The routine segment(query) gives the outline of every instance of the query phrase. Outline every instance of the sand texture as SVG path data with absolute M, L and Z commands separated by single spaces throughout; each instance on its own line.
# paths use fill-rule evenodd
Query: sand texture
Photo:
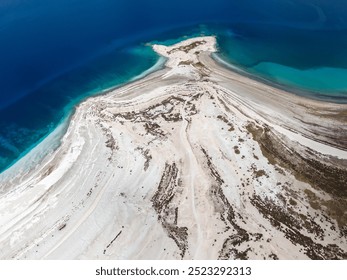
M 215 37 L 200 37 L 187 40 L 170 47 L 154 45 L 156 51 L 168 59 L 165 68 L 107 94 L 87 99 L 77 107 L 60 147 L 28 172 L 23 173 L 19 163 L 0 175 L 0 259 L 347 259 L 347 106 L 310 100 L 280 90 L 229 70 L 216 62 L 210 55 L 216 51 Z

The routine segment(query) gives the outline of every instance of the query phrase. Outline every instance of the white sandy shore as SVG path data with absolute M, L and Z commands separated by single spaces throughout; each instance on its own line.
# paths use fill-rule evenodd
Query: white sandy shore
M 346 171 L 347 145 L 342 136 L 346 136 L 346 106 L 309 100 L 276 89 L 227 70 L 216 63 L 209 55 L 215 50 L 215 37 L 201 37 L 187 40 L 170 47 L 155 45 L 153 49 L 168 59 L 165 68 L 107 94 L 89 99 L 79 105 L 59 148 L 28 174 L 21 173 L 18 165 L 0 175 L 0 259 L 12 259 L 225 259 L 232 258 L 268 259 L 345 258 L 347 250 L 346 238 L 343 234 L 345 219 L 334 217 L 327 206 L 315 208 L 313 198 L 324 206 L 335 200 L 334 192 L 317 188 L 308 181 L 300 179 L 292 167 L 273 162 L 258 140 L 269 131 L 282 148 L 283 154 L 297 158 L 301 155 L 324 161 L 335 168 Z M 251 130 L 250 125 L 255 129 L 259 128 L 259 134 Z M 341 205 L 347 201 L 342 197 Z

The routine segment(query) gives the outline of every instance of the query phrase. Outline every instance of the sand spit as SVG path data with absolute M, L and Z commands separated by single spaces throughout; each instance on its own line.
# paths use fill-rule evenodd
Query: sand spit
M 284 92 L 230 71 L 217 64 L 210 55 L 215 49 L 215 37 L 201 37 L 184 41 L 170 47 L 155 45 L 154 50 L 168 58 L 166 68 L 105 95 L 91 98 L 79 105 L 59 149 L 27 174 L 21 174 L 17 165 L 17 175 L 10 170 L 0 175 L 0 259 L 333 259 L 347 259 L 347 106 L 313 101 Z

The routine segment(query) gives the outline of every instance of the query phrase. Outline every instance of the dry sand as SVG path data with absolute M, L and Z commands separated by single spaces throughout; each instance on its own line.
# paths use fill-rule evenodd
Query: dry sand
M 28 173 L 21 172 L 20 163 L 0 175 L 0 259 L 309 259 L 347 259 L 347 125 L 347 106 L 310 100 L 279 90 L 226 69 L 210 57 L 215 50 L 215 37 L 201 37 L 184 41 L 170 47 L 155 45 L 154 50 L 168 58 L 166 68 L 102 96 L 90 98 L 78 106 L 59 148 Z

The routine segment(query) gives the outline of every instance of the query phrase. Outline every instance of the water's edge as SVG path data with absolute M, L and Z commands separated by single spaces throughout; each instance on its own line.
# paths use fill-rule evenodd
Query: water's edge
M 27 149 L 16 159 L 8 166 L 1 171 L 0 172 L 0 181 L 5 178 L 9 178 L 18 173 L 24 174 L 29 172 L 44 159 L 47 155 L 54 153 L 55 150 L 59 148 L 61 141 L 65 134 L 69 126 L 71 118 L 73 117 L 76 107 L 87 99 L 102 95 L 106 95 L 108 93 L 126 85 L 142 79 L 153 73 L 165 68 L 166 58 L 158 56 L 158 60 L 153 66 L 125 82 L 116 85 L 102 90 L 92 95 L 88 95 L 80 99 L 77 103 L 72 102 L 64 107 L 64 116 L 53 130 L 50 131 Z
M 21 169 L 29 170 L 41 161 L 44 157 L 58 148 L 61 140 L 66 131 L 70 119 L 74 112 L 75 107 L 86 99 L 95 96 L 102 94 L 106 94 L 111 91 L 124 85 L 143 78 L 148 75 L 163 68 L 166 60 L 162 57 L 158 56 L 155 64 L 141 73 L 133 77 L 129 77 L 124 81 L 118 82 L 114 85 L 103 88 L 98 88 L 92 92 L 77 97 L 73 99 L 64 107 L 61 120 L 57 122 L 55 126 L 51 129 L 37 141 L 32 144 L 15 158 L 11 163 L 4 166 L 0 166 L 0 175 L 9 173 L 9 170 Z M 287 92 L 308 98 L 325 102 L 339 103 L 343 104 L 347 103 L 347 95 L 342 94 L 333 96 L 322 92 L 301 89 L 293 86 L 272 81 L 260 75 L 253 71 L 248 71 L 248 69 L 240 67 L 225 59 L 226 55 L 225 51 L 218 43 L 219 37 L 222 31 L 215 32 L 215 29 L 209 29 L 205 26 L 199 26 L 199 28 L 184 34 L 190 34 L 177 37 L 177 39 L 167 39 L 156 41 L 152 41 L 145 46 L 147 47 L 154 43 L 159 43 L 165 45 L 170 45 L 188 38 L 191 38 L 203 35 L 213 35 L 217 38 L 218 52 L 212 54 L 213 59 L 220 65 L 238 73 Z M 140 45 L 133 47 L 133 51 L 142 52 L 138 48 L 142 46 Z

